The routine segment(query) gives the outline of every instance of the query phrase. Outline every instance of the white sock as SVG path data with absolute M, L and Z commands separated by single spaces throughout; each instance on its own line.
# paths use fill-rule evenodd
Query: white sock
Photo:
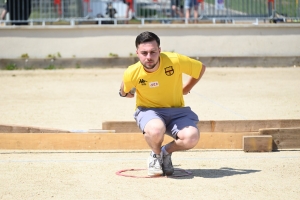
M 154 154 L 155 155 L 159 157 L 164 155 L 163 153 L 162 155 L 162 150 L 160 154 L 157 154 L 152 151 L 151 152 L 150 156 L 151 154 L 152 158 Z
M 166 150 L 164 145 L 162 148 L 163 155 L 168 155 L 169 154 Z

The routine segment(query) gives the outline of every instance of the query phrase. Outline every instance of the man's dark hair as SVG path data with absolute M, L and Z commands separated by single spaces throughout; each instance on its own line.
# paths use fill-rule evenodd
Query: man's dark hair
M 136 47 L 137 49 L 139 44 L 140 45 L 142 43 L 154 41 L 156 41 L 158 45 L 159 48 L 160 44 L 160 40 L 159 37 L 155 34 L 151 32 L 145 31 L 147 32 L 142 32 L 142 33 L 138 35 L 135 42 Z

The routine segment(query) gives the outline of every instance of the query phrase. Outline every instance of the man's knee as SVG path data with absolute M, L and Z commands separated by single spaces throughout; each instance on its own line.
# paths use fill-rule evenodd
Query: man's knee
M 200 134 L 198 130 L 192 134 L 190 141 L 192 147 L 191 148 L 195 147 L 199 141 L 200 137 Z
M 200 134 L 198 129 L 194 127 L 189 127 L 185 129 L 184 129 L 177 134 L 179 135 L 177 135 L 179 139 L 183 140 L 184 144 L 187 149 L 190 149 L 196 146 L 200 138 Z
M 164 134 L 166 130 L 165 125 L 162 120 L 158 119 L 151 119 L 146 125 L 144 129 L 144 133 L 146 137 L 149 137 L 155 139 L 159 139 L 163 138 Z
M 200 135 L 198 129 L 197 131 L 193 131 L 190 133 L 188 139 L 187 137 L 187 142 L 188 148 L 192 148 L 196 146 L 200 138 Z

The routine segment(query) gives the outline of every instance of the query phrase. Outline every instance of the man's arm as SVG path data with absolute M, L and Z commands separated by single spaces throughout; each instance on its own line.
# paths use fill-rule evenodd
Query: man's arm
M 121 97 L 125 97 L 132 98 L 134 97 L 134 93 L 131 92 L 131 91 L 127 93 L 124 92 L 124 84 L 122 80 L 120 87 L 119 94 Z
M 190 91 L 194 86 L 199 81 L 203 75 L 206 69 L 206 67 L 203 63 L 202 66 L 202 67 L 199 77 L 197 79 L 192 77 L 190 77 L 190 78 L 186 83 L 183 88 L 183 94 L 185 95 L 189 93 Z

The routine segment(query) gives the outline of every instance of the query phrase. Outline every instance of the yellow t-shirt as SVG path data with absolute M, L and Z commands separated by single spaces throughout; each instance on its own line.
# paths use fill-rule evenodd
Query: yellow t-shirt
M 186 56 L 175 53 L 167 52 L 162 52 L 160 55 L 160 65 L 157 71 L 150 73 L 146 72 L 140 62 L 138 62 L 128 67 L 125 71 L 123 76 L 124 88 L 124 92 L 128 93 L 132 88 L 136 87 L 136 107 L 141 106 L 141 107 L 154 108 L 184 107 L 183 90 L 182 73 L 192 76 L 194 78 L 198 78 L 200 74 L 202 67 L 202 63 L 199 61 L 190 58 Z

